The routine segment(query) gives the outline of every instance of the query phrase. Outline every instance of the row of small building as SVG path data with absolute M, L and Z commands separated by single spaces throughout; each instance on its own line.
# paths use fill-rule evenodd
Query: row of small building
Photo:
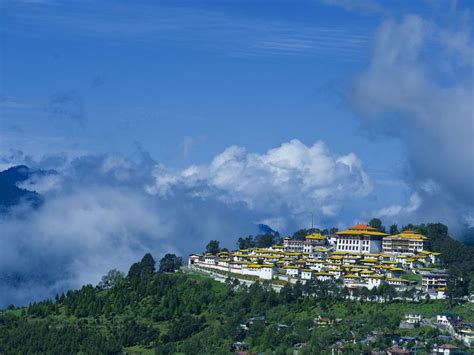
M 462 342 L 465 346 L 470 347 L 474 344 L 474 323 L 464 321 L 460 316 L 453 314 L 438 314 L 434 319 L 425 319 L 420 313 L 410 313 L 405 315 L 400 325 L 401 328 L 409 328 L 418 324 L 421 325 L 430 325 L 438 327 L 441 330 L 448 333 L 453 338 Z
M 276 245 L 266 248 L 258 248 L 204 255 L 194 254 L 189 257 L 189 266 L 213 269 L 240 275 L 251 275 L 266 280 L 277 278 L 285 279 L 291 282 L 315 279 L 325 281 L 332 278 L 342 278 L 346 286 L 350 288 L 366 287 L 370 289 L 377 287 L 384 281 L 400 289 L 406 289 L 411 282 L 401 276 L 408 274 L 419 274 L 422 279 L 422 289 L 433 298 L 443 298 L 446 285 L 446 271 L 429 268 L 428 265 L 435 263 L 439 254 L 426 250 L 426 237 L 414 231 L 404 231 L 399 234 L 390 236 L 364 224 L 358 224 L 328 237 L 318 234 L 310 234 L 303 240 L 285 238 L 282 245 Z

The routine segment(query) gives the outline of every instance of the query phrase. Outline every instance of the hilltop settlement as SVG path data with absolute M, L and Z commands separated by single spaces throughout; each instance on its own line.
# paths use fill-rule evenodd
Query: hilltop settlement
M 190 255 L 186 267 L 179 255 L 167 254 L 162 257 L 157 268 L 152 253 L 146 253 L 141 260 L 132 264 L 127 274 L 115 269 L 110 270 L 95 287 L 90 284 L 23 307 L 10 306 L 0 312 L 0 354 L 228 354 L 371 354 L 375 355 L 406 354 L 472 354 L 474 343 L 474 249 L 449 237 L 447 227 L 439 223 L 408 225 L 401 228 L 391 225 L 387 234 L 379 219 L 374 218 L 367 224 L 357 224 L 341 231 L 334 229 L 302 229 L 287 237 L 261 226 L 261 234 L 237 238 L 238 250 L 222 249 L 218 240 L 210 240 L 203 253 Z
M 446 269 L 436 267 L 440 253 L 427 249 L 427 237 L 414 230 L 407 230 L 391 235 L 366 224 L 357 224 L 342 231 L 337 231 L 331 234 L 311 233 L 297 239 L 289 237 L 284 238 L 281 244 L 230 251 L 223 250 L 213 253 L 193 254 L 189 256 L 188 263 L 189 268 L 217 275 L 226 275 L 252 282 L 259 280 L 270 282 L 277 289 L 286 282 L 293 283 L 300 282 L 304 284 L 310 280 L 326 281 L 331 279 L 338 280 L 350 290 L 365 288 L 369 290 L 379 287 L 384 283 L 392 286 L 398 291 L 411 291 L 419 297 L 434 299 L 442 299 L 446 298 L 447 274 Z

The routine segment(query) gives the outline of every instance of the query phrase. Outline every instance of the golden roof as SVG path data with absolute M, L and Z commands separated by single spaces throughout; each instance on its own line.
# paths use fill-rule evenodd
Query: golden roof
M 377 231 L 377 229 L 369 226 L 370 225 L 364 224 L 356 224 L 356 225 L 349 227 L 346 231 L 336 232 L 337 235 L 372 235 L 383 236 L 387 236 L 388 234 Z
M 362 235 L 381 236 L 388 236 L 388 234 L 386 233 L 375 231 L 370 231 L 352 230 L 347 230 L 339 232 L 338 232 L 335 234 L 340 235 Z
M 413 230 L 406 230 L 398 234 L 390 236 L 389 239 L 399 239 L 397 238 L 411 239 L 424 240 L 428 239 L 427 237 Z
M 348 274 L 343 276 L 345 277 L 343 278 L 361 278 L 357 275 L 353 274 Z
M 327 237 L 323 236 L 319 233 L 313 233 L 311 234 L 306 236 L 305 239 L 314 240 L 325 240 L 326 238 Z
M 398 278 L 387 278 L 387 281 L 398 282 L 409 283 L 409 281 L 404 279 Z

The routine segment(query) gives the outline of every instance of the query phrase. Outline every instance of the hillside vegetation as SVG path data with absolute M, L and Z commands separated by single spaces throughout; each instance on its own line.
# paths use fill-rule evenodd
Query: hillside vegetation
M 42 301 L 23 308 L 10 306 L 8 310 L 0 311 L 0 353 L 11 354 L 41 353 L 54 354 L 90 354 L 147 353 L 224 354 L 240 349 L 281 354 L 292 353 L 293 349 L 300 348 L 300 354 L 325 353 L 340 340 L 348 351 L 367 352 L 372 349 L 384 349 L 390 346 L 393 336 L 402 335 L 417 336 L 426 340 L 426 353 L 435 341 L 439 331 L 428 326 L 402 330 L 397 327 L 405 312 L 420 313 L 426 318 L 447 312 L 459 314 L 468 321 L 474 321 L 472 305 L 446 301 L 426 301 L 411 303 L 394 300 L 396 292 L 386 284 L 378 289 L 359 293 L 360 298 L 369 300 L 379 295 L 390 302 L 383 303 L 352 301 L 347 299 L 347 290 L 335 281 L 313 281 L 306 284 L 286 285 L 278 294 L 266 283 L 256 283 L 249 287 L 241 286 L 238 281 L 228 279 L 226 284 L 219 283 L 206 276 L 174 271 L 179 269 L 183 259 L 171 254 L 164 255 L 156 272 L 154 258 L 147 253 L 140 262 L 133 263 L 127 275 L 112 269 L 97 286 L 87 285 L 78 290 L 71 290 L 52 299 Z M 446 226 L 439 223 L 404 227 L 417 230 L 429 237 L 429 248 L 441 252 L 440 266 L 447 266 L 455 278 L 465 280 L 456 286 L 464 295 L 468 286 L 473 289 L 474 249 L 450 238 Z M 267 233 L 262 235 L 240 238 L 237 244 L 264 245 L 275 242 L 280 236 L 276 233 Z M 378 332 L 375 342 L 366 342 L 367 335 Z M 207 248 L 218 248 L 218 241 L 211 241 Z M 309 230 L 300 230 L 295 235 L 305 235 Z
M 77 353 L 90 354 L 115 354 L 124 351 L 130 352 L 166 354 L 175 353 L 198 354 L 226 354 L 241 346 L 254 351 L 274 351 L 278 354 L 285 354 L 301 343 L 301 354 L 323 353 L 338 340 L 362 340 L 372 331 L 378 331 L 384 334 L 417 334 L 429 339 L 434 339 L 438 332 L 428 326 L 411 330 L 399 330 L 398 325 L 405 312 L 418 312 L 429 318 L 448 309 L 447 303 L 426 301 L 419 304 L 390 302 L 384 304 L 343 300 L 343 296 L 333 284 L 317 283 L 310 287 L 320 287 L 315 296 L 304 296 L 309 289 L 304 285 L 285 286 L 279 294 L 264 284 L 257 283 L 247 288 L 230 279 L 225 285 L 204 276 L 179 272 L 162 272 L 156 272 L 153 258 L 148 253 L 141 261 L 132 265 L 127 276 L 117 271 L 111 271 L 97 287 L 86 285 L 80 289 L 57 296 L 55 300 L 47 300 L 19 309 L 12 308 L 0 315 L 0 353 L 10 354 L 25 353 L 69 354 Z M 348 343 L 348 347 L 354 350 L 366 350 L 374 348 L 384 348 L 390 344 L 390 336 L 381 336 L 374 344 L 366 345 Z M 469 320 L 474 320 L 473 312 L 465 305 L 455 305 L 449 311 L 460 314 Z M 334 325 L 330 326 L 319 325 L 314 319 L 319 317 L 327 318 Z M 171 262 L 181 262 L 169 256 L 162 259 L 168 269 Z

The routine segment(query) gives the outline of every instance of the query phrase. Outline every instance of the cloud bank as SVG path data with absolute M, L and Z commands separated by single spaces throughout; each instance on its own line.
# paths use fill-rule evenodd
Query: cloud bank
M 373 54 L 368 68 L 355 79 L 352 95 L 353 104 L 358 113 L 367 118 L 368 125 L 376 130 L 382 127 L 385 134 L 401 139 L 406 149 L 407 159 L 407 169 L 403 179 L 411 188 L 413 194 L 406 206 L 392 206 L 380 211 L 380 215 L 402 216 L 416 215 L 420 218 L 432 217 L 437 218 L 447 216 L 439 212 L 448 209 L 449 220 L 455 225 L 468 221 L 461 216 L 474 208 L 474 164 L 473 83 L 472 79 L 474 47 L 470 38 L 470 26 L 464 26 L 459 14 L 455 14 L 456 22 L 452 27 L 440 28 L 436 24 L 414 15 L 405 16 L 401 21 L 386 20 L 375 33 Z M 413 200 L 416 195 L 416 205 Z
M 262 154 L 248 153 L 243 147 L 231 146 L 215 157 L 209 165 L 201 166 L 193 165 L 181 171 L 173 172 L 165 171 L 160 167 L 154 171 L 155 183 L 146 188 L 152 194 L 165 195 L 176 186 L 185 186 L 193 191 L 194 195 L 204 198 L 212 196 L 225 203 L 244 203 L 249 210 L 267 218 L 280 218 L 283 211 L 289 220 L 301 221 L 308 218 L 309 213 L 314 212 L 322 218 L 334 216 L 347 199 L 366 196 L 372 189 L 369 179 L 356 155 L 352 153 L 342 156 L 337 156 L 331 153 L 321 141 L 309 147 L 297 140 L 293 140 Z M 287 225 L 271 225 L 272 228 L 285 229 Z
M 111 267 L 127 271 L 128 266 L 150 250 L 158 260 L 164 253 L 171 252 L 183 255 L 202 250 L 209 239 L 220 239 L 224 246 L 234 247 L 238 237 L 257 232 L 257 223 L 267 223 L 283 232 L 292 232 L 294 228 L 307 227 L 311 212 L 315 213 L 317 223 L 335 222 L 337 212 L 349 200 L 366 196 L 371 192 L 371 185 L 360 160 L 353 154 L 338 156 L 330 152 L 321 141 L 308 147 L 296 139 L 261 154 L 246 152 L 245 148 L 233 146 L 220 153 L 207 165 L 193 166 L 180 170 L 173 169 L 157 164 L 147 157 L 132 159 L 117 154 L 89 155 L 71 159 L 63 155 L 37 160 L 19 152 L 0 159 L 5 163 L 9 156 L 11 163 L 24 163 L 26 159 L 33 167 L 55 168 L 55 174 L 32 175 L 30 179 L 21 183 L 22 187 L 40 192 L 45 198 L 44 204 L 36 210 L 24 205 L 18 205 L 0 218 L 2 237 L 0 241 L 0 305 L 19 304 L 51 296 L 55 293 L 87 283 L 96 283 Z

